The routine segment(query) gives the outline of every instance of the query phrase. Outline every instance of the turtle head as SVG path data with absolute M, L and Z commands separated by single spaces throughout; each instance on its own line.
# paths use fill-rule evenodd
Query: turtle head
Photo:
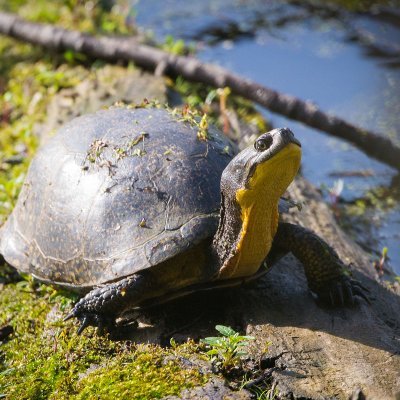
M 252 275 L 258 269 L 270 250 L 278 224 L 278 204 L 280 198 L 294 178 L 299 168 L 301 159 L 301 145 L 288 128 L 280 128 L 271 131 L 260 136 L 253 145 L 240 152 L 226 167 L 221 178 L 221 216 L 218 230 L 214 238 L 213 246 L 218 256 L 220 264 L 220 278 L 229 278 Z

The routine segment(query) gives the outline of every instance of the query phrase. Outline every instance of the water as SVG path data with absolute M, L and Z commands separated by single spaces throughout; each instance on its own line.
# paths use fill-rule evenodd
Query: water
M 136 21 L 139 26 L 151 30 L 160 42 L 168 34 L 190 41 L 196 41 L 199 50 L 197 56 L 202 60 L 219 64 L 271 88 L 315 102 L 325 111 L 330 112 L 360 126 L 387 136 L 400 146 L 400 75 L 398 67 L 400 63 L 400 27 L 365 15 L 352 16 L 336 15 L 326 18 L 326 10 L 318 11 L 288 4 L 282 1 L 244 0 L 204 0 L 198 3 L 179 0 L 156 1 L 151 0 L 133 2 L 133 6 L 137 13 Z M 318 187 L 332 187 L 338 179 L 337 173 L 349 171 L 372 171 L 372 177 L 340 177 L 344 183 L 342 197 L 347 201 L 354 201 L 379 188 L 388 192 L 384 196 L 397 196 L 389 208 L 381 211 L 377 205 L 370 206 L 350 231 L 376 258 L 384 246 L 388 247 L 391 267 L 400 275 L 400 204 L 398 183 L 393 183 L 396 176 L 396 171 L 370 158 L 347 143 L 276 114 L 262 110 L 275 126 L 290 126 L 303 143 L 303 175 Z M 233 37 L 221 40 L 220 35 L 211 34 L 229 26 Z M 367 220 L 369 225 L 363 225 L 361 219 Z M 397 58 L 388 56 L 397 52 Z

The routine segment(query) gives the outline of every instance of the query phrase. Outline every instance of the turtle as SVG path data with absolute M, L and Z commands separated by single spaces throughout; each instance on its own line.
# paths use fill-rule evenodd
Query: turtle
M 122 314 L 128 311 L 196 291 L 239 284 L 258 277 L 270 269 L 281 257 L 290 252 L 302 262 L 310 289 L 319 300 L 328 304 L 350 306 L 363 294 L 362 287 L 346 274 L 344 264 L 330 245 L 311 231 L 301 226 L 281 221 L 278 215 L 288 209 L 288 201 L 281 197 L 298 172 L 301 160 L 301 144 L 289 128 L 274 129 L 259 136 L 252 145 L 237 153 L 235 145 L 215 127 L 198 120 L 186 111 L 181 113 L 165 108 L 137 107 L 115 107 L 78 117 L 64 125 L 38 152 L 32 161 L 14 210 L 0 230 L 0 253 L 9 265 L 42 281 L 80 292 L 82 296 L 65 319 L 76 318 L 80 321 L 79 334 L 89 325 L 104 329 L 115 329 Z

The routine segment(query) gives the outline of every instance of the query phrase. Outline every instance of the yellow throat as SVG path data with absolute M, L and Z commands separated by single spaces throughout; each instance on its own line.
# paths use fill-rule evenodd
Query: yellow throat
M 230 278 L 248 276 L 256 273 L 269 252 L 277 229 L 279 216 L 278 209 L 279 200 L 298 172 L 301 159 L 301 148 L 291 142 L 272 158 L 258 165 L 254 173 L 248 181 L 248 187 L 239 189 L 236 193 L 236 199 L 241 209 L 242 228 L 235 248 L 234 255 L 220 270 L 219 278 Z

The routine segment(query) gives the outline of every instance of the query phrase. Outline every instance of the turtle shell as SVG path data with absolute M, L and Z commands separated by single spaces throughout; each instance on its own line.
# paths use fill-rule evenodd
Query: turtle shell
M 77 118 L 67 124 L 41 148 L 31 164 L 16 206 L 1 232 L 0 252 L 6 261 L 22 272 L 30 273 L 42 280 L 53 282 L 70 287 L 89 287 L 113 281 L 151 267 L 177 255 L 213 235 L 217 227 L 220 204 L 220 176 L 234 153 L 231 143 L 213 127 L 209 128 L 209 138 L 203 141 L 197 136 L 198 129 L 167 110 L 151 108 L 130 109 L 124 108 L 113 108 Z

